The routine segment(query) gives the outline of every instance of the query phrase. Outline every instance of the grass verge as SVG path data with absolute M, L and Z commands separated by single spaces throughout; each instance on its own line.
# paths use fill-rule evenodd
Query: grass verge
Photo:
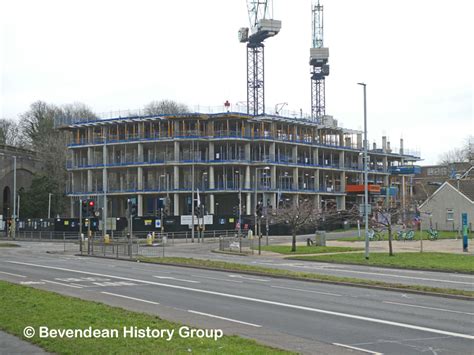
M 357 264 L 375 266 L 384 266 L 408 269 L 421 269 L 433 271 L 465 272 L 470 273 L 474 273 L 474 256 L 470 255 L 443 253 L 428 252 L 420 253 L 411 252 L 407 253 L 397 253 L 393 256 L 389 256 L 388 253 L 371 253 L 369 260 L 366 260 L 363 254 L 356 253 L 352 254 L 341 254 L 309 256 L 299 256 L 291 259 L 310 261 L 324 261 L 329 262 Z
M 322 246 L 297 246 L 296 252 L 291 252 L 291 246 L 275 245 L 269 246 L 261 246 L 262 250 L 267 251 L 283 254 L 297 255 L 298 254 L 318 254 L 329 253 L 346 252 L 363 250 L 363 248 L 344 247 Z
M 0 281 L 0 329 L 22 338 L 41 347 L 51 353 L 66 354 L 171 354 L 197 353 L 220 354 L 252 354 L 289 353 L 261 345 L 254 341 L 234 336 L 225 336 L 217 340 L 202 338 L 183 338 L 178 335 L 179 324 L 163 320 L 158 317 L 140 313 L 133 312 L 99 303 L 87 301 L 54 293 Z M 51 329 L 86 329 L 90 327 L 94 329 L 118 329 L 119 338 L 41 338 L 37 336 L 27 340 L 23 336 L 23 329 L 27 326 L 32 326 L 38 335 L 39 326 L 46 326 Z M 146 329 L 148 327 L 155 329 L 176 329 L 172 341 L 161 338 L 123 338 L 123 327 L 135 327 Z
M 458 235 L 456 231 L 439 231 L 439 234 L 438 239 L 454 239 L 459 236 Z M 361 230 L 361 238 L 357 237 L 359 236 L 349 237 L 339 238 L 336 240 L 341 241 L 349 241 L 347 242 L 363 241 L 364 239 L 364 235 L 365 231 Z M 422 234 L 423 240 L 429 240 L 429 236 L 427 232 L 426 231 L 422 231 L 421 236 Z M 420 231 L 415 231 L 414 241 L 415 240 L 420 240 Z M 384 231 L 383 236 L 384 240 L 388 240 L 388 233 Z M 393 240 L 397 240 L 396 237 L 396 232 L 394 232 L 393 235 Z
M 337 283 L 344 283 L 356 285 L 379 287 L 398 289 L 406 291 L 413 291 L 424 292 L 447 295 L 454 295 L 470 297 L 474 299 L 474 291 L 470 291 L 451 289 L 431 287 L 419 285 L 407 285 L 383 282 L 379 281 L 335 276 L 304 272 L 299 272 L 280 269 L 275 269 L 258 266 L 225 262 L 221 261 L 176 257 L 155 258 L 141 257 L 139 260 L 152 263 L 163 264 L 178 265 L 191 267 L 195 267 L 234 272 L 240 272 L 265 276 L 269 276 L 282 277 L 303 280 Z
M 16 247 L 20 247 L 20 245 L 12 243 L 0 243 L 0 248 L 5 248 Z

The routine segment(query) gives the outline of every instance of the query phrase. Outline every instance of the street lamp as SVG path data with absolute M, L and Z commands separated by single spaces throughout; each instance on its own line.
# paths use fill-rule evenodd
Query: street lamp
M 242 192 L 241 177 L 240 170 L 236 170 L 235 173 L 238 177 L 238 181 L 239 193 L 238 197 L 239 199 L 239 203 L 238 210 L 239 208 L 238 215 L 238 226 L 239 224 L 238 232 L 239 236 L 241 236 L 242 230 L 241 226 L 242 222 L 241 218 L 242 212 Z
M 357 84 L 363 86 L 364 108 L 364 207 L 365 229 L 365 258 L 369 260 L 369 248 L 368 227 L 368 169 L 367 164 L 368 160 L 367 151 L 367 114 L 366 91 L 366 83 L 359 83 Z
M 48 219 L 51 218 L 51 198 L 53 194 L 51 193 L 49 193 L 48 196 Z
M 255 180 L 254 199 L 254 207 L 255 227 L 255 234 L 257 235 L 259 242 L 259 246 L 260 244 L 260 229 L 261 228 L 257 229 L 258 222 L 257 207 L 257 191 L 258 181 L 257 183 L 258 175 L 258 171 L 261 170 L 270 170 L 270 167 L 266 166 L 267 167 L 256 167 L 255 172 Z M 261 253 L 261 251 L 259 247 L 259 256 Z

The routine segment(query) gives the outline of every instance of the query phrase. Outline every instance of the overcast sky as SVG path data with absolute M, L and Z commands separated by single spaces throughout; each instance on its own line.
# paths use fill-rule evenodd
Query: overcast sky
M 119 1 L 59 0 L 0 0 L 0 63 L 1 73 L 0 118 L 16 118 L 37 99 L 56 104 L 84 102 L 97 112 L 140 108 L 151 100 L 172 99 L 190 105 L 217 106 L 228 100 L 233 104 L 246 100 L 246 46 L 238 42 L 237 32 L 240 27 L 248 27 L 246 0 Z M 406 148 L 421 151 L 424 165 L 437 162 L 439 154 L 462 144 L 465 137 L 474 132 L 473 105 L 473 44 L 472 40 L 474 4 L 473 0 L 383 0 L 324 0 L 325 46 L 330 48 L 331 73 L 326 82 L 327 114 L 332 115 L 346 128 L 361 129 L 363 125 L 362 88 L 355 83 L 367 82 L 369 139 L 380 143 L 382 135 L 388 135 L 393 147 L 398 147 L 400 137 L 404 138 Z M 311 0 L 274 0 L 274 18 L 282 21 L 282 31 L 275 37 L 267 40 L 265 53 L 266 101 L 268 108 L 286 101 L 290 110 L 310 112 L 309 49 L 311 45 Z

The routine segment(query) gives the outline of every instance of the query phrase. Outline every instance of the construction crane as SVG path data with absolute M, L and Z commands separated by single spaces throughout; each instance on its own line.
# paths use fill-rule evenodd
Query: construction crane
M 241 28 L 238 33 L 240 43 L 247 43 L 247 113 L 257 116 L 265 113 L 264 84 L 264 40 L 279 33 L 281 26 L 281 21 L 271 19 L 273 10 L 272 0 L 247 0 L 247 4 L 250 24 L 250 28 Z
M 311 116 L 313 120 L 320 122 L 325 113 L 326 106 L 325 101 L 325 77 L 329 75 L 329 66 L 328 62 L 329 54 L 329 49 L 324 46 L 324 39 L 323 6 L 321 5 L 319 0 L 313 0 L 312 5 L 312 47 L 310 51 L 311 81 Z

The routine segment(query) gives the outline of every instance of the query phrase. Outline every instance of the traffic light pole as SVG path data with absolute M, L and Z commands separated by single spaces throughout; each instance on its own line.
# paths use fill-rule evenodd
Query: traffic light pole
M 83 219 L 82 212 L 82 199 L 80 199 L 79 202 L 79 234 L 80 252 L 82 256 L 83 250 L 83 246 L 82 229 L 82 217 Z

